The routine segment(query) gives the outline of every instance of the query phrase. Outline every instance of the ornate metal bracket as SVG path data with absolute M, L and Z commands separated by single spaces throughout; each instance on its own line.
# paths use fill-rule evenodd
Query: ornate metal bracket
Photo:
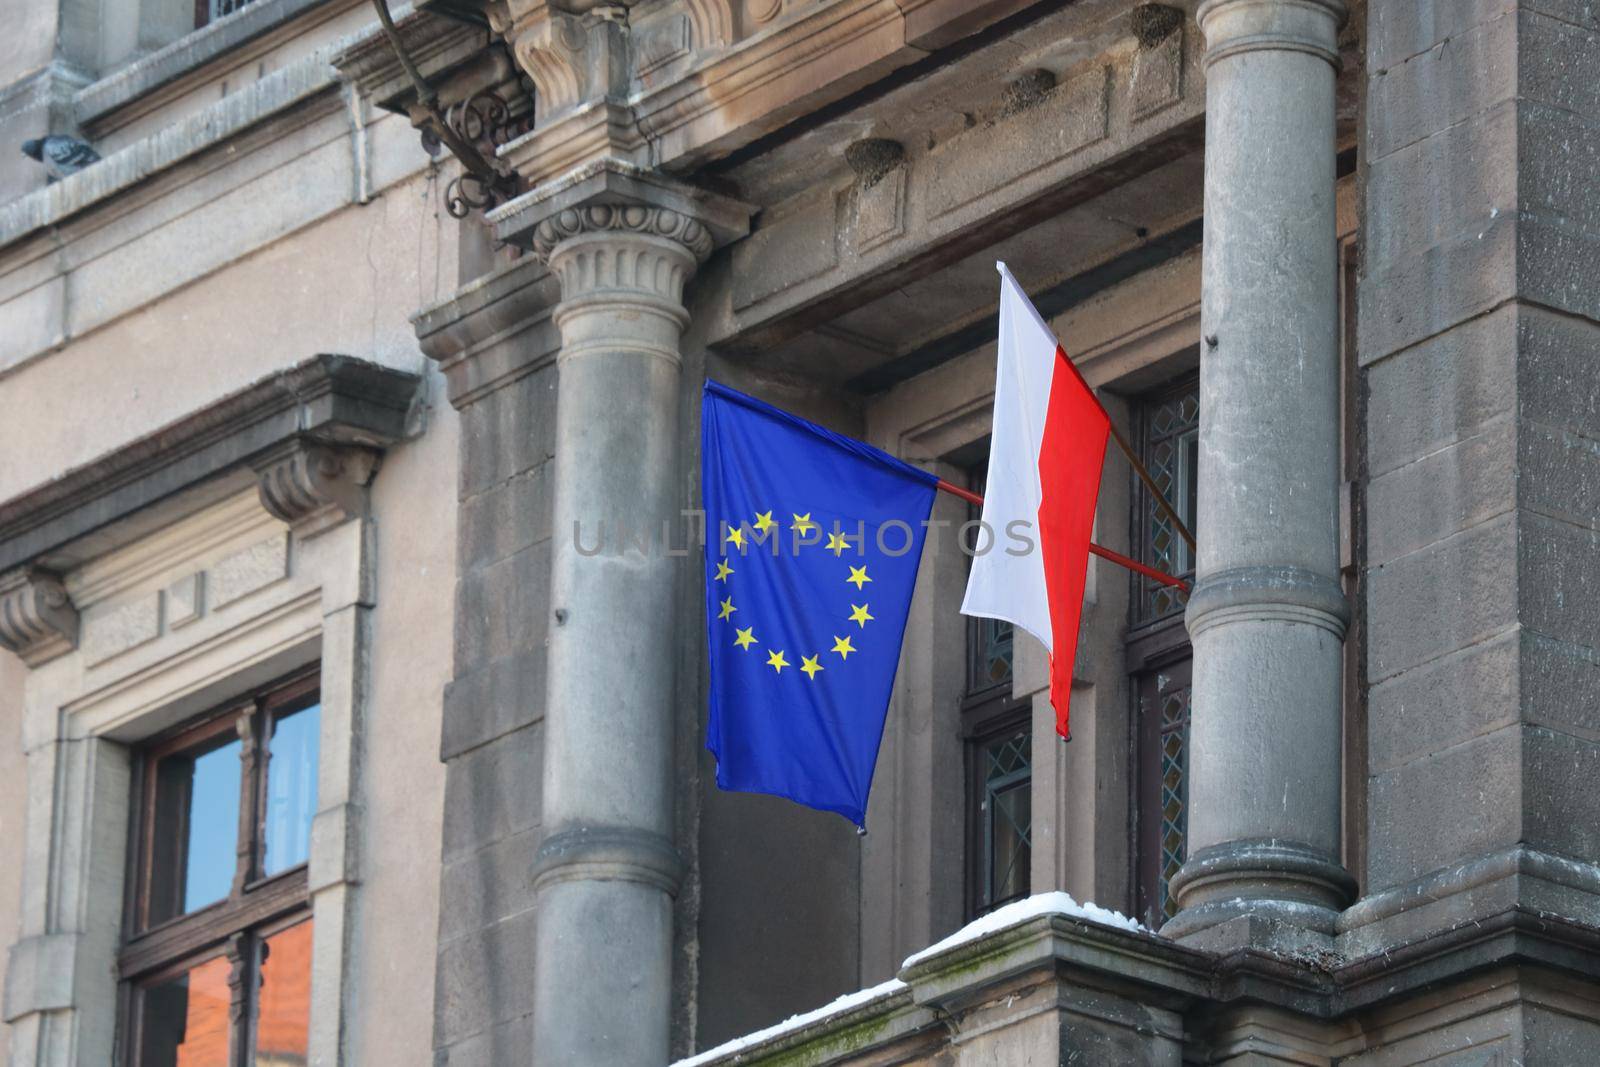
M 534 116 L 531 106 L 515 116 L 509 104 L 494 90 L 484 90 L 448 108 L 443 119 L 454 134 L 474 147 L 487 158 L 494 158 L 499 148 L 532 129 Z M 497 167 L 493 181 L 470 171 L 463 172 L 447 186 L 445 195 L 446 209 L 453 218 L 464 218 L 474 210 L 485 211 L 521 192 L 519 180 L 514 173 Z

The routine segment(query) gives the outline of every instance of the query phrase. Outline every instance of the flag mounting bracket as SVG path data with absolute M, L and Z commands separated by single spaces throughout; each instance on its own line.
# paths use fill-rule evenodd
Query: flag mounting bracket
M 1187 593 L 1190 587 L 1182 580 L 1124 555 L 1091 542 L 1088 547 L 1089 552 L 1136 573 Z M 983 496 L 940 479 L 935 487 L 940 491 L 950 494 L 981 508 L 984 502 Z

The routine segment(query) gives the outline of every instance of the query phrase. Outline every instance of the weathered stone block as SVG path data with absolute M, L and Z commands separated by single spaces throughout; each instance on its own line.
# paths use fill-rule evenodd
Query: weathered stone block
M 1517 622 L 1518 537 L 1515 515 L 1507 514 L 1369 571 L 1368 615 L 1369 681 L 1373 683 L 1498 634 Z
M 1522 631 L 1510 630 L 1500 636 L 1450 654 L 1373 686 L 1368 695 L 1368 765 L 1372 774 L 1384 773 L 1401 765 L 1516 722 L 1525 710 L 1519 705 L 1524 644 Z
M 1511 510 L 1517 504 L 1518 426 L 1509 418 L 1502 418 L 1479 433 L 1374 479 L 1367 489 L 1368 563 L 1385 564 Z
M 448 761 L 465 752 L 542 719 L 544 715 L 546 676 L 546 652 L 542 639 L 530 642 L 525 652 L 487 662 L 458 677 L 447 685 L 444 693 L 441 759 Z
M 1557 640 L 1523 629 L 1520 683 L 1522 694 L 1521 713 L 1525 722 L 1562 731 L 1594 741 L 1600 741 L 1600 651 Z
M 464 500 L 516 475 L 541 466 L 554 455 L 556 375 L 552 366 L 494 389 L 461 409 L 461 464 L 460 495 Z
M 1367 195 L 1366 255 L 1370 263 L 1389 264 L 1450 239 L 1469 235 L 1474 239 L 1500 216 L 1515 217 L 1520 197 L 1527 198 L 1518 183 L 1519 110 L 1516 99 L 1507 99 L 1442 131 L 1416 141 L 1372 162 Z
M 467 1037 L 489 1031 L 493 1026 L 521 1019 L 532 1012 L 532 988 L 535 958 L 535 912 L 526 911 L 494 925 L 440 946 L 436 972 L 434 1041 L 437 1048 L 451 1045 Z
M 1450 127 L 1517 96 L 1517 18 L 1506 4 L 1507 11 L 1468 26 L 1458 36 L 1391 66 L 1376 65 L 1369 76 L 1367 114 L 1367 155 L 1371 162 Z M 1383 4 L 1380 10 L 1385 17 L 1398 5 Z M 1498 161 L 1508 169 L 1515 166 L 1514 159 Z
M 1520 513 L 1517 533 L 1518 613 L 1524 625 L 1542 634 L 1592 649 L 1600 647 L 1600 531 L 1525 511 Z
M 464 572 L 457 584 L 454 662 L 458 676 L 465 673 L 478 664 L 519 653 L 542 641 L 546 631 L 549 596 L 551 542 L 543 541 L 487 566 Z
M 1517 296 L 1592 320 L 1600 320 L 1600 289 L 1587 280 L 1600 276 L 1600 240 L 1559 223 L 1549 223 L 1526 215 L 1517 225 L 1516 270 Z
M 447 769 L 441 854 L 446 862 L 453 862 L 492 843 L 540 826 L 542 815 L 543 726 L 537 724 L 513 732 L 488 745 L 475 749 L 450 762 Z
M 1600 441 L 1580 435 L 1534 423 L 1524 423 L 1517 436 L 1517 481 L 1520 505 L 1542 514 L 1590 529 L 1600 527 Z
M 495 562 L 549 537 L 551 530 L 551 499 L 552 465 L 546 462 L 463 499 L 459 505 L 458 564 L 462 570 Z
M 439 938 L 441 942 L 454 941 L 533 908 L 534 898 L 531 870 L 543 834 L 539 827 L 509 835 L 476 851 L 464 853 L 443 866 L 441 888 Z
M 1370 777 L 1368 792 L 1369 864 L 1368 893 L 1404 883 L 1457 860 L 1510 847 L 1520 840 L 1523 831 L 1521 727 L 1508 726 L 1490 734 L 1458 744 Z
M 1532 848 L 1591 862 L 1600 861 L 1600 792 L 1593 787 L 1600 778 L 1600 743 L 1540 727 L 1522 728 L 1522 799 L 1523 823 L 1521 839 Z
M 1504 15 L 1515 7 L 1516 0 L 1375 0 L 1370 4 L 1367 30 L 1369 64 L 1374 72 L 1382 71 Z
M 1594 73 L 1600 63 L 1600 34 L 1595 33 L 1597 17 L 1595 5 L 1581 0 L 1538 0 L 1533 4 L 1524 3 L 1519 22 L 1520 95 L 1524 100 L 1541 102 L 1571 112 L 1591 121 L 1600 118 L 1600 81 Z M 1552 17 L 1548 17 L 1537 8 L 1544 8 Z
M 1359 321 L 1359 347 L 1367 364 L 1428 339 L 1516 297 L 1520 228 L 1513 217 L 1503 214 L 1491 220 L 1482 231 L 1469 232 L 1389 263 L 1374 262 L 1361 290 L 1365 305 Z
M 1374 478 L 1462 438 L 1478 433 L 1490 421 L 1516 411 L 1519 321 L 1517 307 L 1507 306 L 1432 338 L 1397 357 L 1379 360 L 1367 370 L 1368 402 L 1366 424 L 1368 468 Z M 1564 336 L 1545 343 L 1546 363 L 1567 362 Z M 1369 362 L 1379 353 L 1363 352 Z
M 1595 353 L 1600 350 L 1600 324 L 1559 315 L 1540 308 L 1524 306 L 1518 310 L 1518 341 L 1520 349 L 1516 387 L 1519 413 L 1523 418 L 1571 430 L 1593 439 L 1600 439 L 1600 390 L 1594 389 Z

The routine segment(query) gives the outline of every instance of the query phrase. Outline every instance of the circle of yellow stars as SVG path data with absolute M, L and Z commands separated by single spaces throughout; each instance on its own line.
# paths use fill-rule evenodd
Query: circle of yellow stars
M 827 669 L 821 661 L 825 655 L 838 654 L 841 664 L 859 650 L 854 644 L 855 634 L 833 635 L 831 649 L 808 656 L 802 654 L 798 668 L 810 681 Z M 738 612 L 731 594 L 719 600 L 718 619 L 729 622 L 735 633 L 732 643 L 742 651 L 748 652 L 760 643 L 753 627 L 740 627 L 732 617 Z M 795 667 L 785 650 L 762 646 L 767 654 L 764 662 L 780 675 L 787 668 Z M 860 594 L 872 580 L 865 564 L 859 567 L 846 564 L 849 574 L 843 580 Z M 862 630 L 875 618 L 869 611 L 870 601 L 858 604 L 852 603 L 848 620 Z M 797 535 L 806 535 L 819 528 L 808 513 L 791 513 L 790 529 Z M 765 535 L 781 525 L 770 510 L 758 513 L 749 526 Z M 850 534 L 830 533 L 824 549 L 833 552 L 837 559 L 849 548 Z M 745 527 L 730 525 L 724 541 L 741 550 L 745 547 Z M 713 581 L 726 584 L 735 570 L 725 558 L 717 562 Z

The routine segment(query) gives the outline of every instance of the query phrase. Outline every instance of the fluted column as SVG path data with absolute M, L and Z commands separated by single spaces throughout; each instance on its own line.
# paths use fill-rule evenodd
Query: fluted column
M 1338 32 L 1347 14 L 1344 0 L 1206 0 L 1195 16 L 1207 40 L 1207 95 L 1197 582 L 1186 615 L 1194 649 L 1188 861 L 1172 882 L 1181 910 L 1164 932 L 1185 937 L 1241 915 L 1271 918 L 1327 934 L 1355 887 L 1340 862 L 1341 646 L 1349 614 L 1338 578 L 1338 332 L 1335 218 L 1335 84 Z
M 656 1067 L 668 1061 L 673 899 L 682 868 L 673 840 L 673 762 L 676 563 L 659 544 L 664 525 L 681 526 L 680 335 L 689 318 L 682 302 L 684 286 L 715 244 L 715 229 L 696 215 L 692 196 L 666 195 L 625 175 L 600 174 L 526 208 L 513 201 L 501 219 L 547 260 L 562 289 L 553 318 L 560 332 L 553 488 L 553 546 L 543 789 L 544 840 L 534 864 L 537 916 L 532 1063 Z M 653 550 L 618 542 L 617 528 L 655 536 Z M 592 550 L 602 527 L 610 541 L 597 555 Z

